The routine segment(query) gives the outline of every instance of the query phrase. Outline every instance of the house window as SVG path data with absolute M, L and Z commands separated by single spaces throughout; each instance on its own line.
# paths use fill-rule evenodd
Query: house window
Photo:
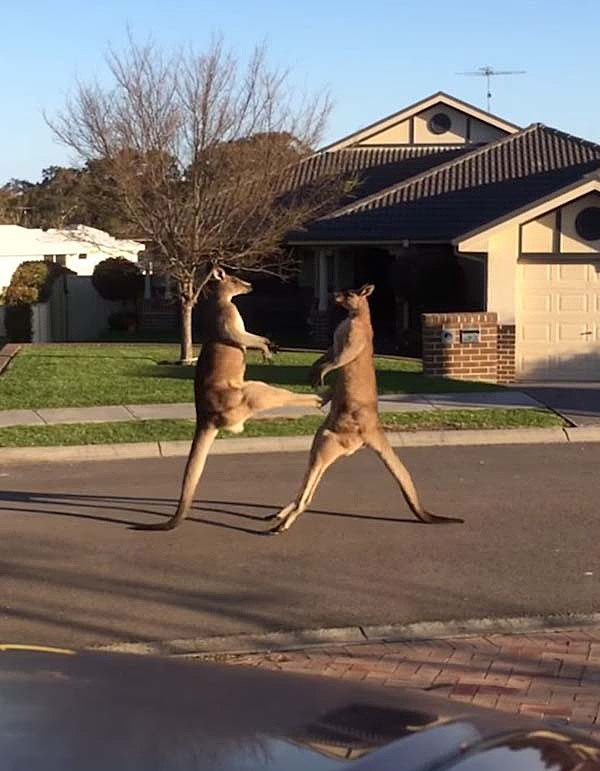
M 580 211 L 575 220 L 575 229 L 578 236 L 584 240 L 593 241 L 600 239 L 600 207 L 595 206 L 591 207 L 587 207 Z
M 85 253 L 80 253 L 78 256 L 79 259 L 82 260 L 87 259 L 87 254 Z
M 58 254 L 60 255 L 55 255 L 55 259 L 56 263 L 64 267 L 66 266 L 66 255 L 64 254 Z
M 430 132 L 437 135 L 445 133 L 450 130 L 452 123 L 450 118 L 447 114 L 439 112 L 433 115 L 428 122 L 428 128 Z
M 53 262 L 54 260 L 54 255 L 44 255 L 44 261 L 47 262 Z

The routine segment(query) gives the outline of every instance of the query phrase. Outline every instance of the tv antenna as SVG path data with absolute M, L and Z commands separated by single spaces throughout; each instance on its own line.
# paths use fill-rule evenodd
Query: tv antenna
M 471 71 L 456 73 L 458 74 L 468 76 L 475 76 L 486 77 L 487 85 L 487 90 L 486 94 L 487 100 L 487 111 L 490 112 L 490 104 L 492 95 L 491 90 L 491 77 L 502 75 L 509 75 L 524 74 L 527 72 L 523 70 L 496 70 L 490 66 L 479 67 L 476 71 Z

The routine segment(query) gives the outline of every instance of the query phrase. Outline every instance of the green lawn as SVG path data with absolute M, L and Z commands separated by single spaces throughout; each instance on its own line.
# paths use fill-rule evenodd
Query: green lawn
M 133 344 L 73 344 L 25 346 L 0 378 L 0 409 L 26 409 L 104 405 L 193 402 L 193 368 L 175 365 L 179 349 L 178 345 L 160 344 L 139 345 Z M 376 358 L 379 393 L 434 393 L 497 390 L 497 386 L 479 383 L 423 377 L 420 362 L 386 358 Z M 283 385 L 297 391 L 310 391 L 307 381 L 308 368 L 319 354 L 302 352 L 283 352 L 277 355 L 273 364 L 261 364 L 259 355 L 251 352 L 246 377 Z
M 191 440 L 195 422 L 187 420 L 150 420 L 146 421 L 119 422 L 96 424 L 70 424 L 51 426 L 17 427 L 0 429 L 0 447 L 55 446 L 179 440 Z M 524 409 L 498 409 L 428 411 L 421 413 L 383 413 L 380 417 L 385 429 L 394 431 L 485 429 L 548 427 L 562 426 L 563 422 L 556 414 L 542 410 Z M 237 436 L 222 431 L 220 437 L 236 438 L 241 437 L 312 435 L 324 419 L 320 415 L 295 419 L 262 419 L 248 422 L 243 434 Z

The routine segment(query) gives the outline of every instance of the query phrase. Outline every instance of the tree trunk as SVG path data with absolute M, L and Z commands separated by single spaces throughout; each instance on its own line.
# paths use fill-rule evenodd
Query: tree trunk
M 193 362 L 192 335 L 192 313 L 194 305 L 193 301 L 180 297 L 180 304 L 181 330 L 181 350 L 180 359 L 182 364 L 190 364 Z

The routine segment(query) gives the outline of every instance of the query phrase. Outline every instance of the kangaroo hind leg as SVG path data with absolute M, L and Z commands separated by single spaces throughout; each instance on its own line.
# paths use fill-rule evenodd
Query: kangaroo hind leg
M 272 534 L 280 534 L 289 529 L 298 516 L 303 513 L 310 504 L 325 471 L 340 457 L 346 454 L 346 449 L 328 432 L 321 428 L 315 436 L 310 453 L 309 465 L 299 492 L 295 500 L 276 514 L 268 518 L 279 521 L 268 533 Z
M 444 517 L 433 514 L 425 510 L 419 499 L 417 491 L 409 471 L 400 460 L 389 443 L 384 433 L 380 428 L 377 432 L 365 439 L 367 445 L 375 451 L 396 480 L 409 507 L 417 519 L 424 523 L 435 524 L 463 523 L 464 519 L 449 517 Z
M 317 407 L 321 406 L 322 398 L 316 394 L 304 393 L 296 393 L 283 388 L 274 387 L 259 381 L 248 381 L 243 384 L 243 392 L 245 401 L 252 414 L 259 411 L 287 406 L 303 406 Z
M 193 500 L 198 483 L 203 471 L 208 453 L 219 431 L 213 425 L 196 431 L 185 469 L 179 503 L 176 511 L 170 519 L 158 523 L 137 525 L 134 529 L 143 530 L 169 530 L 174 528 L 186 517 Z

